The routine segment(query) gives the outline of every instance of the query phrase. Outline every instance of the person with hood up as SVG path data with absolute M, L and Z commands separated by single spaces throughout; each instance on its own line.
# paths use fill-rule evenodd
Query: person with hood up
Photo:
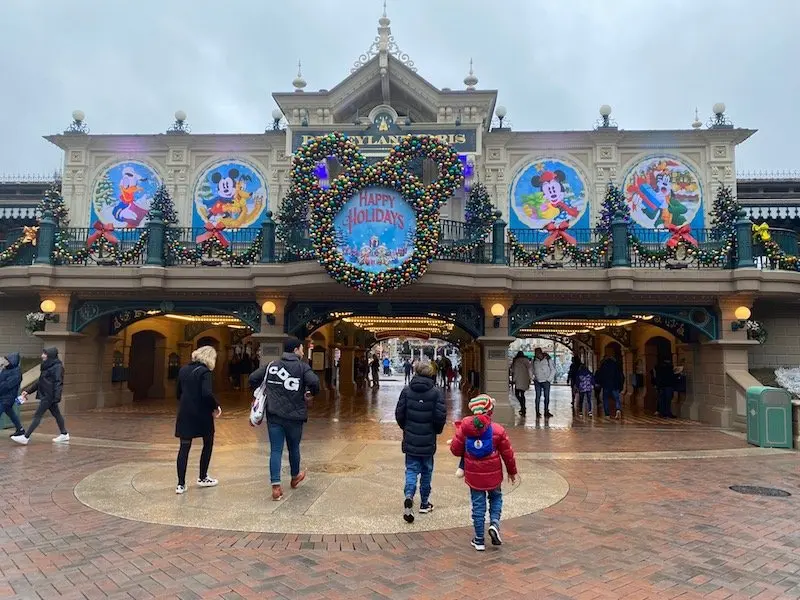
M 33 419 L 26 433 L 12 436 L 11 439 L 18 444 L 27 445 L 32 434 L 39 425 L 44 414 L 49 410 L 55 419 L 60 431 L 60 435 L 54 438 L 52 442 L 61 443 L 69 442 L 69 437 L 62 414 L 59 407 L 62 397 L 64 378 L 64 369 L 56 348 L 48 348 L 43 351 L 40 375 L 37 381 L 22 391 L 23 399 L 35 392 L 39 401 L 39 405 L 35 412 Z
M 20 355 L 17 353 L 13 353 L 4 358 L 6 363 L 4 368 L 0 366 L 0 415 L 3 413 L 7 414 L 12 423 L 15 427 L 15 431 L 11 436 L 25 436 L 25 431 L 19 418 L 14 409 L 16 399 L 19 393 L 22 376 L 20 366 Z
M 483 394 L 471 399 L 468 405 L 473 416 L 465 418 L 457 429 L 455 436 L 450 442 L 450 450 L 455 456 L 464 457 L 464 479 L 470 490 L 474 535 L 471 544 L 477 551 L 485 551 L 485 522 L 488 496 L 490 523 L 488 532 L 493 545 L 501 545 L 500 526 L 503 498 L 501 489 L 504 464 L 510 483 L 515 484 L 518 473 L 512 446 L 505 430 L 502 426 L 492 421 L 494 398 Z
M 522 351 L 519 350 L 512 362 L 511 371 L 512 381 L 514 386 L 515 396 L 520 405 L 520 416 L 526 416 L 526 399 L 525 395 L 530 387 L 532 376 L 532 368 L 531 363 Z M 537 405 L 537 413 L 538 411 L 538 403 Z
M 419 478 L 420 496 L 419 512 L 423 514 L 433 511 L 433 505 L 430 501 L 431 486 L 437 435 L 443 432 L 446 421 L 446 407 L 442 390 L 436 386 L 437 369 L 435 363 L 425 360 L 417 363 L 416 372 L 410 383 L 401 393 L 395 412 L 396 422 L 403 431 L 402 451 L 405 455 L 404 520 L 408 523 L 414 522 L 413 503 Z

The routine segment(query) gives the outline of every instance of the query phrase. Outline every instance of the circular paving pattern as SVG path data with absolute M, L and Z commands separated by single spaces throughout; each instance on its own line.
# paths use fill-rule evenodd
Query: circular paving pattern
M 174 461 L 148 461 L 120 464 L 95 472 L 79 482 L 74 491 L 79 501 L 91 508 L 115 516 L 137 521 L 168 525 L 252 532 L 323 534 L 378 534 L 465 527 L 471 524 L 468 490 L 463 480 L 453 476 L 458 461 L 448 453 L 441 452 L 436 456 L 432 500 L 436 508 L 431 514 L 419 515 L 412 526 L 402 520 L 404 461 L 395 444 L 326 441 L 303 443 L 303 460 L 309 473 L 307 480 L 295 491 L 288 487 L 288 464 L 283 464 L 284 500 L 273 503 L 270 495 L 266 450 L 249 448 L 214 454 L 211 473 L 221 481 L 217 488 L 200 489 L 193 485 L 200 448 L 193 449 L 187 478 L 189 490 L 182 497 L 175 494 L 176 475 Z M 533 460 L 517 459 L 522 481 L 516 486 L 504 485 L 503 519 L 510 519 L 545 509 L 564 498 L 569 490 L 568 482 L 554 471 L 537 466 Z

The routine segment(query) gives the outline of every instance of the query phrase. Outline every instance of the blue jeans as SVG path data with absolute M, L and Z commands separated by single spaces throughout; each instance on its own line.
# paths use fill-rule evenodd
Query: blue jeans
M 486 491 L 470 489 L 472 510 L 472 516 L 475 533 L 475 538 L 480 541 L 484 541 L 485 531 L 485 519 L 487 507 L 487 496 L 488 496 L 490 523 L 499 527 L 502 510 L 503 498 L 501 488 L 499 487 L 494 490 Z
M 550 391 L 551 383 L 547 381 L 542 382 L 534 381 L 535 392 L 536 410 L 537 416 L 540 412 L 540 400 L 542 395 L 544 395 L 544 409 L 545 413 L 549 412 L 550 396 Z
M 271 485 L 277 485 L 281 483 L 281 469 L 282 457 L 284 442 L 288 449 L 291 477 L 296 477 L 300 472 L 300 443 L 302 435 L 303 421 L 286 421 L 282 420 L 278 422 L 268 421 L 268 433 L 270 444 L 270 455 L 269 464 Z
M 674 394 L 674 390 L 671 388 L 658 388 L 658 412 L 663 417 L 671 417 L 673 416 L 671 407 Z
M 619 390 L 602 389 L 602 397 L 604 412 L 606 416 L 610 416 L 609 399 L 612 398 L 615 400 L 616 410 L 621 412 L 621 394 Z
M 15 428 L 15 433 L 23 430 L 22 424 L 14 409 L 15 409 L 15 402 L 12 398 L 12 400 L 5 402 L 0 405 L 0 414 L 4 413 L 8 416 Z
M 418 456 L 406 455 L 405 461 L 406 465 L 405 482 L 404 493 L 406 498 L 413 498 L 416 492 L 417 480 L 419 478 L 421 504 L 428 503 L 431 492 L 431 482 L 434 464 L 433 456 Z

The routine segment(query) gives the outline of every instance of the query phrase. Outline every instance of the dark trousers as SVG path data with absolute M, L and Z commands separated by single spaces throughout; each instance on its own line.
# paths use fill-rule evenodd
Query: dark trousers
M 185 481 L 188 462 L 188 458 L 192 444 L 192 438 L 181 438 L 180 442 L 180 446 L 177 458 L 177 466 L 178 484 L 183 486 L 187 485 Z M 200 462 L 199 479 L 205 479 L 208 475 L 208 470 L 212 454 L 214 437 L 213 433 L 203 437 L 203 447 L 201 453 Z
M 52 415 L 55 419 L 58 427 L 61 434 L 67 434 L 64 419 L 59 408 L 59 403 L 55 402 L 40 401 L 39 405 L 36 410 L 32 421 L 26 433 L 26 437 L 30 438 L 34 431 L 40 425 L 43 415 L 49 410 Z
M 0 414 L 4 413 L 8 416 L 12 423 L 15 427 L 15 431 L 19 432 L 23 430 L 22 424 L 14 409 L 15 405 L 14 399 L 10 401 L 3 403 L 0 407 Z
M 536 411 L 537 415 L 540 414 L 540 401 L 543 394 L 544 397 L 544 409 L 545 413 L 549 413 L 550 395 L 550 391 L 551 383 L 548 381 L 541 382 L 535 381 L 534 384 L 536 396 Z
M 667 417 L 671 418 L 673 415 L 671 406 L 674 394 L 674 390 L 671 388 L 660 388 L 657 390 L 658 394 L 658 413 L 663 417 Z
M 518 401 L 520 405 L 520 412 L 525 415 L 526 412 L 526 399 L 525 394 L 526 390 L 518 388 L 515 388 L 515 396 Z

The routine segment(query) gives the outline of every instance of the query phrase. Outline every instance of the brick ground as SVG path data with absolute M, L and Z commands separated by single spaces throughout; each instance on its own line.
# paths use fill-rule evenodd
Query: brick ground
M 543 461 L 570 482 L 570 492 L 562 502 L 542 512 L 504 522 L 505 546 L 479 555 L 469 547 L 469 529 L 381 536 L 329 536 L 254 534 L 148 525 L 107 516 L 82 506 L 72 494 L 77 481 L 102 467 L 156 456 L 148 450 L 121 450 L 80 446 L 58 447 L 39 442 L 22 449 L 3 441 L 0 446 L 0 598 L 440 598 L 800 598 L 800 525 L 796 518 L 800 488 L 796 454 L 713 459 L 610 461 L 576 460 Z M 517 450 L 578 451 L 660 450 L 741 447 L 740 439 L 700 427 L 647 427 L 611 424 L 593 428 L 512 430 Z M 69 427 L 101 438 L 168 441 L 172 420 L 167 414 L 98 413 L 69 416 Z M 384 426 L 375 423 L 314 421 L 309 426 L 309 437 L 381 437 Z M 783 499 L 739 495 L 727 490 L 734 483 L 780 487 L 796 495 Z M 256 434 L 238 418 L 220 422 L 220 441 L 231 445 Z

